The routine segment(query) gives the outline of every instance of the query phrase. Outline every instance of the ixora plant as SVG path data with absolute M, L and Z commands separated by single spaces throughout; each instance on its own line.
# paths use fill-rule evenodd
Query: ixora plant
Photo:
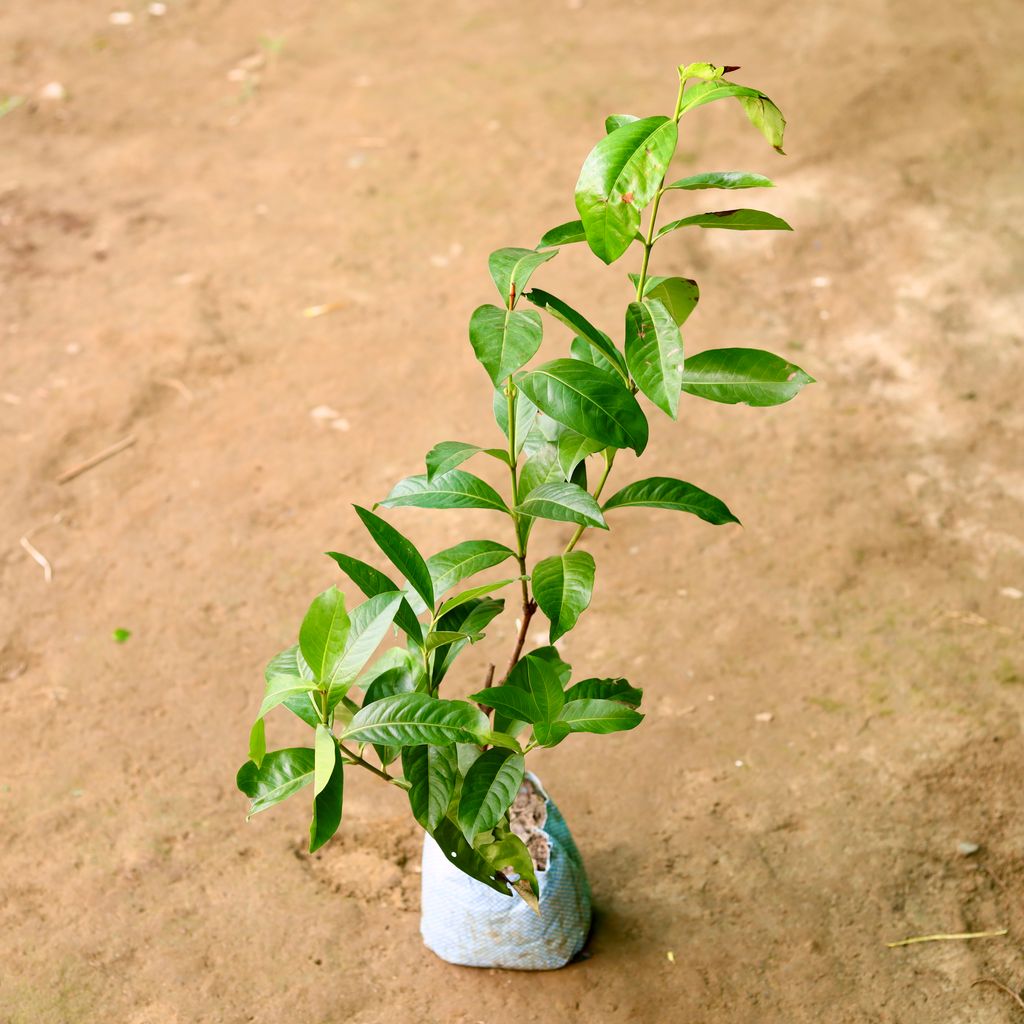
M 589 923 L 589 898 L 578 855 L 561 818 L 525 764 L 526 754 L 581 733 L 608 734 L 639 725 L 642 691 L 601 666 L 597 675 L 576 681 L 554 644 L 575 626 L 592 599 L 595 559 L 579 546 L 588 529 L 610 529 L 606 517 L 629 507 L 683 511 L 714 525 L 738 521 L 722 501 L 692 484 L 670 476 L 647 476 L 603 497 L 617 454 L 627 449 L 641 456 L 648 442 L 648 419 L 641 398 L 674 420 L 683 394 L 723 403 L 772 406 L 791 400 L 812 378 L 784 358 L 751 348 L 716 348 L 685 357 L 680 329 L 698 303 L 698 286 L 690 278 L 651 275 L 651 256 L 660 240 L 680 229 L 791 230 L 782 219 L 756 209 L 728 209 L 687 216 L 658 226 L 660 204 L 674 192 L 771 187 L 761 174 L 737 171 L 699 173 L 666 184 L 682 117 L 708 102 L 735 97 L 752 123 L 780 153 L 785 119 L 766 95 L 722 77 L 735 68 L 700 63 L 680 67 L 677 99 L 671 116 L 610 115 L 604 136 L 585 159 L 574 194 L 579 218 L 548 231 L 535 249 L 503 248 L 490 255 L 489 268 L 501 302 L 479 307 L 470 317 L 469 340 L 493 387 L 493 414 L 504 439 L 500 446 L 443 440 L 426 455 L 426 473 L 401 480 L 378 506 L 491 510 L 511 542 L 471 538 L 428 557 L 376 512 L 356 506 L 356 513 L 392 568 L 385 572 L 344 553 L 328 553 L 367 599 L 351 610 L 336 586 L 315 597 L 299 629 L 297 641 L 267 666 L 265 695 L 250 737 L 250 757 L 236 777 L 255 814 L 312 785 L 311 853 L 321 847 L 340 826 L 346 770 L 356 766 L 407 792 L 412 814 L 425 831 L 424 934 L 428 935 L 427 898 L 443 891 L 443 905 L 431 904 L 447 928 L 463 892 L 466 912 L 459 927 L 473 931 L 472 913 L 495 914 L 495 902 L 534 910 L 542 942 L 570 926 L 577 932 L 552 967 L 578 951 Z M 606 265 L 638 246 L 621 346 L 562 299 L 528 284 L 535 271 L 567 245 L 581 241 Z M 440 695 L 459 655 L 503 609 L 502 589 L 516 589 L 521 608 L 508 666 L 464 700 Z M 263 718 L 281 704 L 313 728 L 312 746 L 267 751 Z M 528 545 L 542 520 L 575 526 L 561 552 L 533 561 Z M 571 330 L 556 358 L 534 365 L 542 342 L 543 312 Z M 479 455 L 501 463 L 509 481 L 505 495 L 463 467 Z M 530 623 L 538 609 L 549 620 L 551 645 L 525 652 Z M 530 959 L 447 952 L 431 947 L 457 962 L 536 966 Z M 516 568 L 500 579 L 458 587 L 504 562 Z M 392 628 L 405 641 L 370 659 Z M 567 894 L 544 886 L 560 863 Z M 588 458 L 600 466 L 595 486 L 588 486 Z M 559 919 L 572 903 L 571 926 Z M 441 862 L 427 873 L 428 854 Z

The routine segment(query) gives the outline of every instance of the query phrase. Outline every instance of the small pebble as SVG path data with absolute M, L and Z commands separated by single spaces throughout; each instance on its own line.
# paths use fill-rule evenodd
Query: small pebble
M 132 24 L 134 20 L 134 15 L 128 11 L 117 11 L 111 12 L 108 19 L 111 25 L 126 26 Z
M 967 841 L 960 841 L 957 845 L 958 853 L 963 856 L 970 856 L 978 852 L 980 848 L 979 844 Z
M 350 428 L 350 422 L 346 419 L 340 417 L 332 421 L 330 425 L 332 429 L 343 432 L 347 432 Z
M 61 82 L 54 81 L 47 84 L 40 89 L 39 95 L 41 99 L 55 101 L 63 101 L 67 96 L 66 89 Z
M 1000 595 L 1011 599 L 1018 600 L 1024 597 L 1024 591 L 1018 588 L 1009 586 L 1001 588 Z
M 669 962 L 675 964 L 675 956 L 674 951 L 670 950 L 666 952 L 666 957 Z
M 337 411 L 330 407 L 325 405 L 320 405 L 310 410 L 310 415 L 313 419 L 318 421 L 335 420 L 339 419 L 340 415 Z
M 744 761 L 740 760 L 736 760 L 734 763 L 735 767 L 739 768 L 744 767 Z
M 761 722 L 768 723 L 772 721 L 774 716 L 772 712 L 762 712 L 755 715 L 754 717 L 757 722 Z
M 830 278 L 823 275 L 813 277 L 811 282 L 814 287 L 819 288 L 828 287 L 831 283 Z
M 154 17 L 161 17 L 167 13 L 167 4 L 160 2 L 153 2 L 148 5 L 147 10 L 150 15 Z

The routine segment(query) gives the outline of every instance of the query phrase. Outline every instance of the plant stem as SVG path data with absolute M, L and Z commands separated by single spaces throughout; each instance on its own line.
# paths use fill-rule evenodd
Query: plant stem
M 642 301 L 647 277 L 650 255 L 654 242 L 654 234 L 660 202 L 664 191 L 665 176 L 663 174 L 652 204 L 647 235 L 644 241 L 644 249 L 641 267 L 637 282 L 636 295 L 636 301 Z M 674 116 L 674 120 L 678 122 L 681 108 L 686 80 L 681 78 L 677 98 Z
M 596 502 L 600 497 L 613 465 L 617 449 L 611 448 L 605 450 L 605 466 L 600 479 L 593 495 Z M 567 554 L 573 550 L 587 528 L 583 523 L 578 527 L 566 547 L 563 553 Z
M 349 759 L 350 763 L 356 764 L 370 771 L 385 780 L 391 783 L 399 783 L 398 779 L 390 774 L 385 770 L 378 768 L 355 753 L 347 748 L 339 742 L 339 747 L 344 757 Z

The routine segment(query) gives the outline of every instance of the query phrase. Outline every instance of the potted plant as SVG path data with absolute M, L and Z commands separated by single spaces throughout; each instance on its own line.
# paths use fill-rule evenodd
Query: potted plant
M 699 173 L 666 183 L 682 117 L 708 102 L 734 98 L 773 147 L 781 153 L 785 120 L 767 95 L 723 77 L 736 68 L 700 63 L 682 66 L 672 116 L 613 115 L 582 167 L 574 195 L 579 218 L 548 231 L 536 248 L 499 248 L 488 261 L 499 302 L 478 307 L 469 321 L 470 346 L 486 372 L 501 443 L 445 440 L 426 453 L 426 472 L 400 480 L 378 506 L 492 510 L 497 539 L 468 539 L 428 557 L 377 512 L 356 505 L 357 514 L 389 565 L 385 571 L 341 552 L 328 553 L 366 599 L 352 608 L 335 585 L 315 597 L 292 645 L 267 665 L 265 693 L 237 781 L 255 814 L 311 786 L 310 852 L 325 844 L 341 824 L 345 773 L 359 767 L 406 791 L 413 816 L 425 830 L 422 931 L 429 947 L 451 962 L 528 968 L 561 966 L 581 949 L 590 923 L 589 891 L 579 855 L 557 809 L 525 764 L 528 754 L 584 733 L 607 734 L 638 726 L 642 691 L 601 664 L 577 682 L 556 646 L 590 605 L 595 583 L 595 559 L 580 546 L 588 529 L 609 529 L 609 520 L 630 507 L 688 512 L 713 525 L 739 522 L 722 500 L 672 475 L 639 478 L 604 496 L 619 452 L 643 454 L 648 438 L 648 411 L 677 418 L 683 394 L 721 403 L 774 406 L 791 400 L 812 378 L 784 358 L 751 348 L 717 348 L 685 357 L 680 329 L 699 302 L 698 284 L 685 277 L 652 275 L 651 255 L 660 240 L 680 229 L 791 230 L 782 219 L 756 209 L 715 210 L 657 224 L 662 200 L 677 192 L 772 187 L 766 176 L 738 171 Z M 559 297 L 528 284 L 535 272 L 565 246 L 583 242 L 607 265 L 637 246 L 621 346 Z M 520 614 L 506 665 L 490 671 L 465 699 L 447 697 L 457 658 L 503 609 L 505 591 L 515 592 Z M 312 728 L 312 745 L 267 751 L 263 719 L 281 705 Z M 465 468 L 470 459 L 496 460 L 507 480 L 504 493 Z M 536 560 L 530 548 L 545 521 L 557 524 L 561 549 Z M 544 314 L 568 329 L 547 361 L 539 361 Z M 548 621 L 550 645 L 527 651 L 529 627 L 538 610 Z M 372 658 L 391 633 L 403 640 Z M 481 574 L 508 565 L 501 577 L 480 582 Z

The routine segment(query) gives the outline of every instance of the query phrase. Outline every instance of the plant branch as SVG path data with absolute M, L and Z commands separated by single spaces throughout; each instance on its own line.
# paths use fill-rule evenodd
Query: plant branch
M 536 602 L 528 597 L 524 596 L 524 605 L 515 647 L 512 654 L 502 679 L 502 684 L 507 680 L 518 661 L 524 647 L 530 622 L 537 609 Z M 524 595 L 526 590 L 526 586 L 524 582 Z
M 356 764 L 370 771 L 386 781 L 390 783 L 398 784 L 400 780 L 390 774 L 385 770 L 377 767 L 343 745 L 339 742 L 339 747 L 343 756 L 348 759 L 350 763 Z
M 595 501 L 599 499 L 609 475 L 614 461 L 617 449 L 611 448 L 605 450 L 605 466 L 598 484 L 593 495 Z M 573 550 L 587 528 L 585 524 L 580 524 L 567 545 L 563 553 L 567 554 Z

